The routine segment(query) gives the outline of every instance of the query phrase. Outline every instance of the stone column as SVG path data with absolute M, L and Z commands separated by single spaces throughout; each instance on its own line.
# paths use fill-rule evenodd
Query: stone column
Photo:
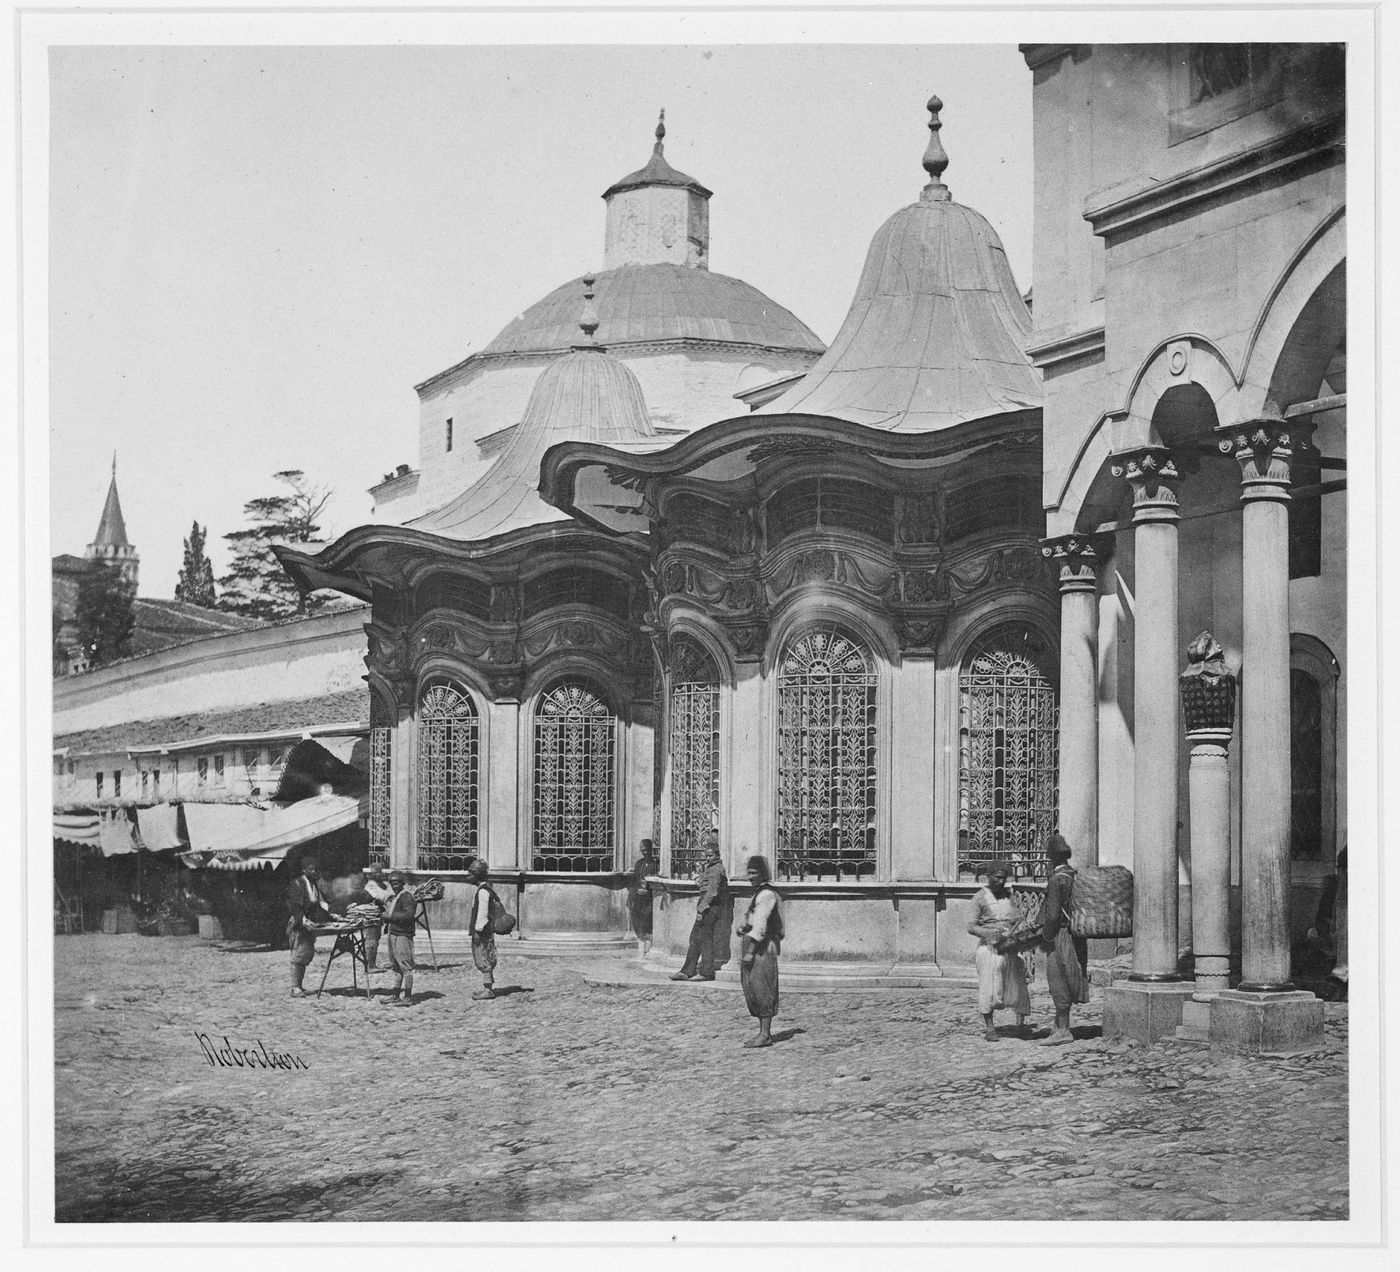
M 1097 671 L 1098 611 L 1097 578 L 1100 545 L 1087 535 L 1069 535 L 1043 541 L 1041 553 L 1058 564 L 1061 601 L 1059 716 L 1058 830 L 1074 850 L 1076 862 L 1085 865 L 1098 864 L 1098 694 Z
M 1292 990 L 1289 915 L 1291 832 L 1289 586 L 1288 577 L 1288 486 L 1296 429 L 1282 421 L 1259 420 L 1221 430 L 1220 450 L 1235 455 L 1242 470 L 1243 535 L 1242 658 L 1247 674 L 1241 710 L 1241 868 L 1243 927 L 1243 991 L 1284 992 Z M 1308 444 L 1305 425 L 1301 444 Z
M 1187 739 L 1191 747 L 1189 777 L 1191 864 L 1192 942 L 1197 995 L 1228 989 L 1230 956 L 1229 909 L 1230 803 L 1228 748 L 1233 731 L 1237 680 L 1222 664 L 1223 649 L 1209 632 L 1203 632 L 1188 648 L 1189 667 L 1180 680 L 1180 692 Z
M 1178 627 L 1178 507 L 1175 487 L 1179 478 L 1169 451 L 1155 445 L 1119 455 L 1111 471 L 1132 487 L 1135 567 L 1134 676 L 1134 945 L 1130 980 L 1142 982 L 1177 982 L 1178 934 L 1177 779 L 1178 761 L 1176 644 Z

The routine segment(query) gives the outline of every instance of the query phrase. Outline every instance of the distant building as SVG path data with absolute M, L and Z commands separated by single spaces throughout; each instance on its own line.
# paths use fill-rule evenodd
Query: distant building
M 51 579 L 54 626 L 54 675 L 82 674 L 90 669 L 86 651 L 82 649 L 75 617 L 82 578 L 97 567 L 114 568 L 134 592 L 139 586 L 139 554 L 128 538 L 118 491 L 114 456 L 110 483 L 96 535 L 81 557 L 65 553 L 51 559 Z M 137 596 L 134 602 L 135 622 L 129 655 L 133 657 L 219 633 L 245 630 L 260 624 L 245 617 L 173 600 L 159 600 Z

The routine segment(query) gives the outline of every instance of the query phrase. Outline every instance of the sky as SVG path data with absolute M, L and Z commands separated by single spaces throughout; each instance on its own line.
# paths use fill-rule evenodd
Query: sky
M 141 556 L 141 595 L 171 597 L 192 520 L 207 526 L 216 576 L 228 564 L 223 535 L 244 525 L 243 503 L 277 489 L 272 473 L 296 467 L 334 491 L 323 526 L 333 536 L 371 519 L 367 488 L 400 463 L 418 464 L 416 384 L 481 348 L 513 317 L 561 283 L 603 263 L 604 189 L 649 158 L 658 108 L 666 107 L 666 159 L 711 189 L 711 268 L 754 284 L 829 341 L 839 328 L 875 230 L 921 190 L 929 94 L 940 95 L 952 197 L 984 213 L 1000 233 L 1021 290 L 1031 286 L 1031 76 L 1014 45 L 768 45 L 763 46 L 57 47 L 50 52 L 50 411 L 52 552 L 81 553 L 98 526 L 114 454 L 128 534 Z

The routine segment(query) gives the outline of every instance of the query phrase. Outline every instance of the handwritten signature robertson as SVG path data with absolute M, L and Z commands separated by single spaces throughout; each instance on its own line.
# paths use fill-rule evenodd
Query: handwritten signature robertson
M 289 1053 L 280 1053 L 268 1050 L 259 1038 L 256 1047 L 239 1048 L 233 1045 L 227 1035 L 223 1035 L 221 1047 L 206 1034 L 195 1031 L 195 1036 L 209 1065 L 220 1067 L 300 1069 L 308 1069 L 309 1065 L 299 1057 Z

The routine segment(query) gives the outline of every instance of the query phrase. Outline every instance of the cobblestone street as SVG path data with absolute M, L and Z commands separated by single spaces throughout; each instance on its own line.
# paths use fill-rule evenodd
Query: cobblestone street
M 971 991 L 784 993 L 772 1050 L 742 1049 L 753 1027 L 738 990 L 686 985 L 598 988 L 558 961 L 502 956 L 496 984 L 512 991 L 492 1002 L 471 1002 L 478 977 L 461 955 L 419 975 L 415 1006 L 397 1010 L 350 995 L 348 967 L 338 962 L 322 999 L 289 999 L 286 953 L 215 946 L 192 938 L 77 936 L 56 939 L 57 1220 L 61 1221 L 1002 1219 L 1231 1220 L 1339 1219 L 1347 1217 L 1347 1006 L 1327 1004 L 1325 1052 L 1288 1059 L 1217 1059 L 1189 1045 L 1108 1045 L 1099 1038 L 1100 997 L 1076 1014 L 1076 1044 L 1048 1049 L 1008 1036 L 984 1042 Z M 250 1052 L 249 1067 L 212 1064 L 197 1035 Z M 1032 985 L 1037 1029 L 1049 1022 L 1043 972 Z M 296 1057 L 305 1067 L 264 1067 L 250 1053 Z M 306 982 L 319 983 L 326 940 Z

